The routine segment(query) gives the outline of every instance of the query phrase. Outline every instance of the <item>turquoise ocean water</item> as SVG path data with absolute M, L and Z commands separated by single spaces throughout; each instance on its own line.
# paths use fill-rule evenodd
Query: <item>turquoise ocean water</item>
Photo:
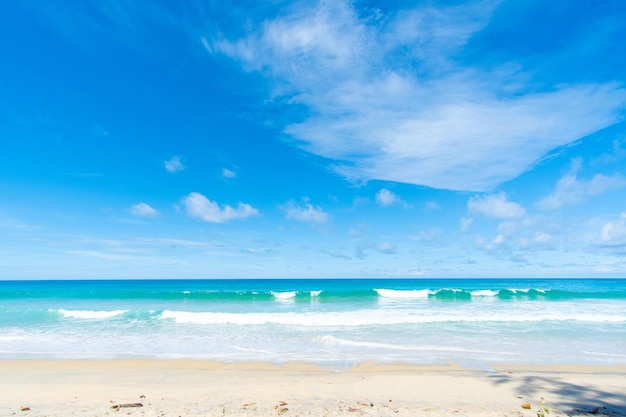
M 255 360 L 275 362 L 304 361 L 334 366 L 345 366 L 365 361 L 435 364 L 452 362 L 479 367 L 489 363 L 537 363 L 626 364 L 626 280 L 549 279 L 368 280 L 257 280 L 12 281 L 0 281 L 0 359 L 31 358 L 63 359 L 70 358 L 108 359 L 113 358 L 177 358 L 208 359 L 229 362 Z

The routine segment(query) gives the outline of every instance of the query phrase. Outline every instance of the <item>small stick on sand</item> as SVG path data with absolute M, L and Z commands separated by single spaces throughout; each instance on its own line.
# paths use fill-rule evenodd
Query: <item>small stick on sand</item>
M 143 404 L 141 403 L 126 403 L 124 404 L 117 404 L 112 406 L 111 408 L 117 410 L 118 410 L 121 408 L 141 407 L 143 407 Z

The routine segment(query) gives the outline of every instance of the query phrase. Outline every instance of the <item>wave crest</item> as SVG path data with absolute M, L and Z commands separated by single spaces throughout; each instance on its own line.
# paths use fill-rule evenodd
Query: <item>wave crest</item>
M 73 310 L 59 309 L 58 311 L 62 316 L 66 318 L 87 319 L 105 319 L 110 318 L 121 315 L 129 311 L 127 310 L 100 311 L 84 310 Z

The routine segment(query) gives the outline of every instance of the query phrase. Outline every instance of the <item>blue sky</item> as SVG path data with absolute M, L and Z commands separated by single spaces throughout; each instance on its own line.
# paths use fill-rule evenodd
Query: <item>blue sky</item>
M 0 262 L 2 279 L 108 278 L 319 277 L 624 277 L 626 270 L 626 1 L 616 0 L 495 1 L 284 1 L 252 2 L 184 1 L 120 1 L 8 0 L 0 4 Z

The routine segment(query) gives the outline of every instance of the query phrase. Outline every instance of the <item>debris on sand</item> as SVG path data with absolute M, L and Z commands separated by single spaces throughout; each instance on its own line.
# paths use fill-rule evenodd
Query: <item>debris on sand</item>
M 124 404 L 116 404 L 110 407 L 113 409 L 117 411 L 118 410 L 121 408 L 144 407 L 142 403 L 126 403 Z
M 288 405 L 288 403 L 284 401 L 280 401 L 274 408 L 277 412 L 278 414 L 282 414 L 288 411 L 289 410 L 286 406 Z

